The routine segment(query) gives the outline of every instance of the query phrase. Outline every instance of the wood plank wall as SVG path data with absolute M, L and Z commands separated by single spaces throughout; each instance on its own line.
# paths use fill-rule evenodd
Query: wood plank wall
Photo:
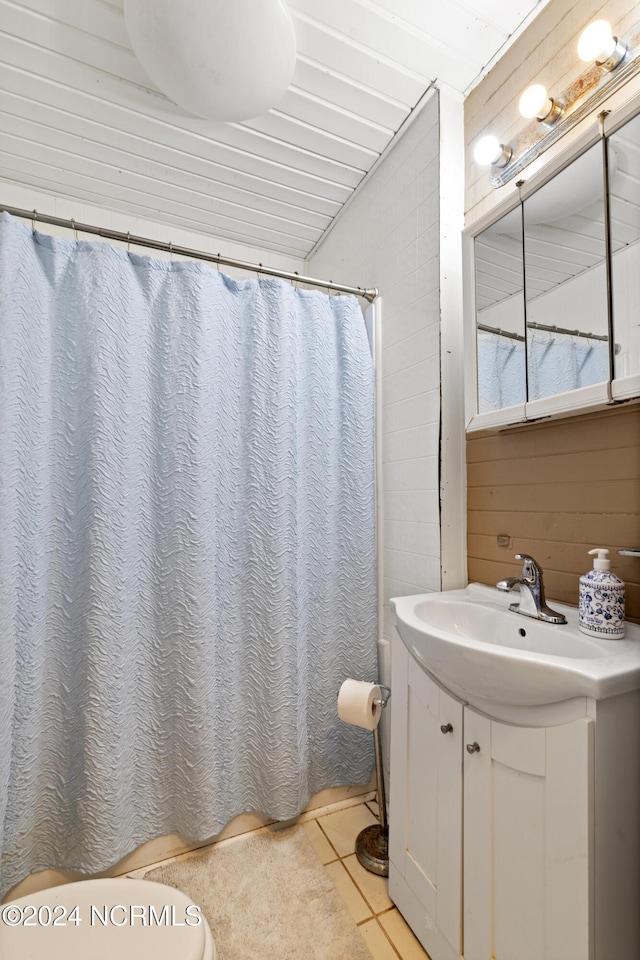
M 514 560 L 515 553 L 530 553 L 543 567 L 547 596 L 577 606 L 579 576 L 591 568 L 591 559 L 586 552 L 593 547 L 609 547 L 613 570 L 626 582 L 626 618 L 640 623 L 640 559 L 619 557 L 616 551 L 623 547 L 640 547 L 640 406 L 633 404 L 553 422 L 526 425 L 491 434 L 469 435 L 467 442 L 468 520 L 468 580 L 494 585 L 501 578 L 520 574 L 521 564 Z M 506 547 L 497 545 L 497 535 L 508 535 L 511 543 Z

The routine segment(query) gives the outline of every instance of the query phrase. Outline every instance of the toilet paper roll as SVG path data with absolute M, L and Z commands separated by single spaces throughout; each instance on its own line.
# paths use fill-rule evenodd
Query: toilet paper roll
M 349 678 L 344 681 L 338 694 L 338 716 L 345 722 L 350 723 L 369 730 L 373 730 L 380 720 L 381 708 L 373 701 L 381 699 L 380 687 L 376 684 Z

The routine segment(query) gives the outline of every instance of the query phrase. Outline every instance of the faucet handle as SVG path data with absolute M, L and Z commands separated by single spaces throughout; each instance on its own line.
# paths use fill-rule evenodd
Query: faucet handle
M 525 579 L 537 582 L 542 578 L 542 569 L 534 558 L 526 554 L 516 554 L 515 559 L 523 562 L 523 566 L 522 575 Z

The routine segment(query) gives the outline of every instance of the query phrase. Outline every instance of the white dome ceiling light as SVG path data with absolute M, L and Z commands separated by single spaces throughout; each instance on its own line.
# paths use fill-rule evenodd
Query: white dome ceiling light
M 172 101 L 194 115 L 209 119 L 229 122 L 246 120 L 265 112 L 282 98 L 291 82 L 296 58 L 295 36 L 290 15 L 282 0 L 159 0 L 125 0 L 124 10 L 126 27 L 134 52 L 152 81 Z

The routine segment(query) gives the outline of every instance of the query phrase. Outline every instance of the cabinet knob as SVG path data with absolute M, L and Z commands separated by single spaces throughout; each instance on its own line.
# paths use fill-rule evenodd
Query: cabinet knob
M 480 745 L 475 741 L 472 743 L 466 745 L 466 749 L 469 754 L 476 753 L 480 751 Z
M 451 732 L 453 731 L 453 727 L 451 723 L 446 723 L 448 724 L 441 724 L 440 729 L 442 734 L 446 734 Z

